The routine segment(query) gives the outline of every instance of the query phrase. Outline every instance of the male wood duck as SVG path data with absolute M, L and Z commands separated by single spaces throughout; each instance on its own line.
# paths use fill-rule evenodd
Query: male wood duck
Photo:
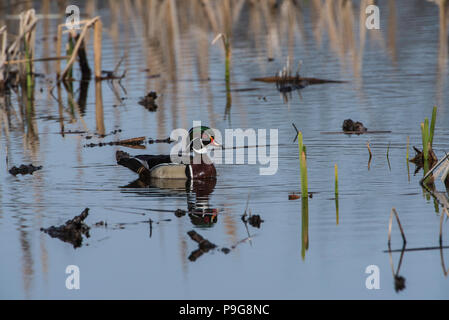
M 172 162 L 170 155 L 141 155 L 131 156 L 127 153 L 122 151 L 117 151 L 116 156 L 117 164 L 124 166 L 139 174 L 139 178 L 146 180 L 151 179 L 204 179 L 213 178 L 217 176 L 216 170 L 214 165 L 207 156 L 206 151 L 209 146 L 221 146 L 215 139 L 210 128 L 205 126 L 190 128 L 187 140 L 187 150 L 191 153 L 178 163 Z

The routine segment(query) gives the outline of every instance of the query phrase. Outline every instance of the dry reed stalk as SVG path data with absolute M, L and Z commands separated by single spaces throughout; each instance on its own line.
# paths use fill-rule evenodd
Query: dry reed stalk
M 32 21 L 28 21 L 29 23 L 20 30 L 19 34 L 15 39 L 10 45 L 7 50 L 7 54 L 10 59 L 14 60 L 19 55 L 20 51 L 20 44 L 22 40 L 22 39 L 25 35 L 26 34 L 34 28 L 37 21 L 36 17 L 31 17 Z
M 143 143 L 145 141 L 146 137 L 142 136 L 144 137 L 138 137 L 129 139 L 121 140 L 118 141 L 117 144 L 128 144 Z
M 371 160 L 372 156 L 372 154 L 369 141 L 367 143 L 367 148 L 369 152 L 369 157 L 370 155 L 369 159 Z
M 393 207 L 391 211 L 390 217 L 389 220 L 388 239 L 388 247 L 390 247 L 391 239 L 392 224 L 393 220 L 393 215 L 395 215 L 403 240 L 403 244 L 405 245 L 406 243 L 406 239 L 405 234 L 402 227 L 398 214 L 395 208 Z
M 100 19 L 98 19 L 95 24 L 94 29 L 94 56 L 95 78 L 100 80 L 101 76 L 101 66 L 102 44 L 102 23 Z
M 339 194 L 338 187 L 338 167 L 336 163 L 335 165 L 335 195 L 336 213 L 336 223 L 338 226 L 339 222 L 339 203 L 338 198 Z
M 53 57 L 40 58 L 28 59 L 23 59 L 8 61 L 5 62 L 5 64 L 9 65 L 22 63 L 31 62 L 42 62 L 49 61 L 64 60 L 70 57 L 68 56 L 57 56 Z
M 7 44 L 7 33 L 6 26 L 4 26 L 0 28 L 0 46 L 1 44 L 0 51 L 0 91 L 1 93 L 4 89 L 6 78 L 6 70 L 7 58 L 6 54 Z
M 61 56 L 62 35 L 62 29 L 63 25 L 61 24 L 62 25 L 58 25 L 57 32 L 56 52 L 56 56 Z M 61 67 L 60 64 L 60 60 L 57 60 L 56 63 L 56 70 L 57 78 L 60 78 Z

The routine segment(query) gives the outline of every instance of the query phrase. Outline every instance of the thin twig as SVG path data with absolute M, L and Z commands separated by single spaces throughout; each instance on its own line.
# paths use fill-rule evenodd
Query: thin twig
M 296 133 L 295 137 L 293 141 L 294 143 L 296 141 L 299 133 L 299 131 L 295 125 L 296 124 L 292 123 L 293 126 L 296 131 Z
M 367 142 L 367 146 L 369 153 L 369 157 L 368 166 L 368 170 L 370 169 L 370 165 L 372 158 L 372 153 L 370 147 L 369 141 Z

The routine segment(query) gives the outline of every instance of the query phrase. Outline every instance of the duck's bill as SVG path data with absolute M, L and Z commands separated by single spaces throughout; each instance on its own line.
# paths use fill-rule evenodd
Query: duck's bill
M 215 140 L 216 139 L 211 138 L 211 143 L 210 143 L 212 146 L 221 147 L 223 146 Z

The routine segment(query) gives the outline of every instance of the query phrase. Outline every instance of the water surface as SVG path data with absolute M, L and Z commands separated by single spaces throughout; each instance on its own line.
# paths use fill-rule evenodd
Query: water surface
M 67 102 L 67 91 L 62 87 L 63 111 L 50 93 L 55 75 L 54 63 L 36 63 L 36 72 L 46 75 L 36 82 L 33 123 L 35 136 L 21 117 L 17 95 L 11 94 L 16 115 L 9 113 L 8 129 L 2 119 L 0 175 L 0 298 L 43 298 L 256 299 L 353 298 L 371 299 L 432 298 L 443 299 L 449 296 L 449 282 L 443 270 L 440 250 L 405 252 L 399 274 L 406 279 L 406 289 L 396 293 L 387 246 L 388 219 L 392 206 L 398 210 L 407 238 L 407 248 L 437 246 L 441 208 L 436 212 L 433 199 L 418 186 L 423 172 L 413 175 L 414 165 L 408 169 L 405 158 L 407 135 L 411 145 L 421 146 L 420 122 L 431 115 L 433 105 L 439 106 L 434 148 L 439 158 L 448 150 L 447 125 L 449 121 L 448 102 L 446 25 L 439 20 L 441 7 L 426 1 L 379 1 L 382 22 L 380 31 L 359 30 L 360 3 L 349 1 L 342 7 L 314 1 L 301 1 L 298 9 L 289 1 L 273 10 L 244 3 L 241 9 L 233 4 L 231 91 L 232 102 L 230 108 L 224 78 L 224 55 L 220 44 L 210 45 L 217 32 L 226 29 L 226 11 L 215 7 L 218 22 L 215 30 L 197 3 L 176 3 L 174 20 L 169 5 L 129 1 L 110 6 L 110 2 L 100 1 L 79 6 L 85 16 L 100 15 L 104 23 L 103 69 L 112 70 L 122 56 L 126 56 L 119 71 L 127 70 L 118 99 L 106 81 L 101 82 L 103 110 L 97 106 L 95 82 L 89 81 L 85 106 L 72 110 Z M 113 146 L 86 148 L 85 144 L 137 137 L 166 138 L 174 128 L 190 128 L 194 119 L 220 130 L 231 128 L 279 129 L 279 169 L 274 176 L 259 176 L 259 165 L 217 165 L 219 178 L 199 200 L 218 212 L 216 223 L 209 227 L 199 226 L 188 216 L 178 218 L 173 214 L 177 208 L 187 210 L 189 200 L 195 202 L 195 194 L 188 194 L 182 185 L 167 189 L 156 186 L 144 188 L 125 187 L 138 177 L 132 172 L 115 164 L 115 152 L 120 149 L 130 153 L 168 153 L 170 147 L 163 144 L 146 145 L 146 151 Z M 301 73 L 305 76 L 348 81 L 344 83 L 309 86 L 284 98 L 273 84 L 250 81 L 256 77 L 273 75 L 285 65 L 288 56 L 295 66 L 302 59 Z M 109 227 L 94 227 L 79 249 L 41 233 L 40 228 L 63 223 L 89 207 L 88 225 L 105 220 Z M 288 194 L 300 191 L 298 148 L 292 123 L 302 130 L 307 147 L 309 188 L 308 217 L 302 210 L 301 200 L 288 201 Z M 54 56 L 54 35 L 60 19 L 44 19 L 38 23 L 37 56 Z M 229 248 L 251 235 L 251 240 L 239 244 L 227 255 L 217 251 L 206 253 L 193 262 L 187 258 L 198 246 L 186 234 L 193 229 L 217 245 Z M 354 136 L 321 134 L 326 131 L 339 131 L 344 118 L 362 121 L 369 130 L 393 131 L 383 134 Z M 9 154 L 9 166 L 32 163 L 44 168 L 30 176 L 11 176 L 5 168 L 6 146 Z M 65 289 L 66 265 L 78 265 L 81 273 L 81 290 Z M 380 270 L 380 290 L 367 290 L 365 268 L 376 264 Z M 249 209 L 264 220 L 259 230 L 240 221 L 250 193 Z M 150 90 L 159 93 L 157 112 L 146 111 L 137 101 Z M 17 7 L 0 12 L 0 25 L 16 26 L 17 20 L 5 16 L 25 9 Z M 339 167 L 339 214 L 337 219 L 334 197 L 334 164 Z M 58 5 L 34 1 L 37 13 L 58 13 Z M 95 137 L 86 141 L 85 135 L 61 134 L 61 122 L 65 131 L 86 130 Z M 402 247 L 398 228 L 393 226 L 392 248 Z M 374 155 L 368 170 L 368 140 Z M 118 129 L 122 131 L 101 139 L 95 133 L 106 134 Z M 74 82 L 75 98 L 78 102 L 80 82 Z M 168 23 L 151 23 L 154 14 Z M 401 254 L 392 254 L 395 269 Z M 149 218 L 154 221 L 150 238 Z

